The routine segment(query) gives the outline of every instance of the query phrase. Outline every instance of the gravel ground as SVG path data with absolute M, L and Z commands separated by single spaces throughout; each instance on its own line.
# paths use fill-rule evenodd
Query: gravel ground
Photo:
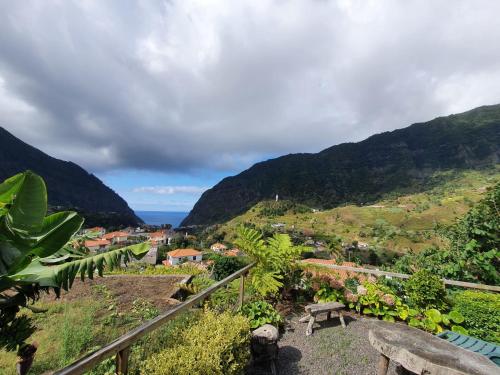
M 280 375 L 308 374 L 321 375 L 371 375 L 375 375 L 378 359 L 378 353 L 370 344 L 368 340 L 368 332 L 374 320 L 353 316 L 345 316 L 347 326 L 344 330 L 340 325 L 339 319 L 334 317 L 330 321 L 326 321 L 326 316 L 319 316 L 315 324 L 313 336 L 306 337 L 305 332 L 307 323 L 298 323 L 299 315 L 293 315 L 288 317 L 285 331 L 279 339 L 279 350 L 278 371 Z M 271 374 L 267 366 L 255 365 L 247 373 L 253 375 Z M 394 365 L 391 361 L 388 375 L 396 375 Z

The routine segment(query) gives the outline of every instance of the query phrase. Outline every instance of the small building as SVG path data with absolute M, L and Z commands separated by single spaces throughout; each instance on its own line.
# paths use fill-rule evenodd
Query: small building
M 163 231 L 160 231 L 156 232 L 148 233 L 147 236 L 149 240 L 158 243 L 158 245 L 163 245 L 167 243 L 167 236 L 165 232 Z
M 88 240 L 84 242 L 85 247 L 94 252 L 104 251 L 108 249 L 111 243 L 108 240 L 104 239 L 98 239 L 94 240 Z
M 104 236 L 106 232 L 105 228 L 101 227 L 94 227 L 92 228 L 88 228 L 83 230 L 83 234 L 94 233 L 99 237 L 100 237 Z
M 214 243 L 210 248 L 212 251 L 217 252 L 222 252 L 227 250 L 227 246 L 221 243 Z
M 167 260 L 168 264 L 172 265 L 176 265 L 182 263 L 186 261 L 195 262 L 202 262 L 202 254 L 201 252 L 191 248 L 187 248 L 185 249 L 178 249 L 171 251 L 167 253 Z
M 111 232 L 107 234 L 105 234 L 102 238 L 107 240 L 111 242 L 113 244 L 122 244 L 126 242 L 127 242 L 129 234 L 126 232 L 119 231 L 117 232 Z
M 151 246 L 149 250 L 144 257 L 144 258 L 141 259 L 142 262 L 150 264 L 155 265 L 157 261 L 158 243 L 154 241 L 151 241 Z

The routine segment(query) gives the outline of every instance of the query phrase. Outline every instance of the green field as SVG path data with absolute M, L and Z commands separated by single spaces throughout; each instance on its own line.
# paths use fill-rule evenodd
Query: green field
M 382 252 L 389 252 L 395 254 L 419 250 L 432 245 L 441 246 L 443 240 L 438 234 L 439 228 L 451 224 L 455 219 L 464 215 L 483 195 L 487 188 L 500 179 L 500 167 L 479 171 L 451 172 L 436 174 L 428 190 L 419 194 L 400 195 L 396 192 L 375 203 L 363 206 L 347 205 L 328 210 L 318 211 L 311 208 L 286 202 L 265 201 L 259 203 L 244 214 L 216 227 L 214 235 L 231 243 L 235 239 L 237 227 L 242 224 L 252 225 L 266 232 L 281 231 L 292 233 L 301 233 L 307 237 L 316 238 L 336 235 L 344 243 L 358 242 L 367 244 L 370 248 Z M 277 229 L 276 224 L 285 224 Z

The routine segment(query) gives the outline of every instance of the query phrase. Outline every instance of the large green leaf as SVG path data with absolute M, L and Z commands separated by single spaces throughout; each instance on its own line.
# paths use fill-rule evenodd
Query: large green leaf
M 141 259 L 150 250 L 150 244 L 146 242 L 139 244 L 133 245 L 81 259 L 56 265 L 44 265 L 42 260 L 38 258 L 34 260 L 23 270 L 15 274 L 10 276 L 10 280 L 26 283 L 37 283 L 42 287 L 48 287 L 61 288 L 68 290 L 72 285 L 76 275 L 80 274 L 81 279 L 84 280 L 86 274 L 91 280 L 96 270 L 101 277 L 105 266 L 111 269 L 120 265 L 122 261 L 127 262 L 132 258 Z
M 436 309 L 430 309 L 426 311 L 425 310 L 425 315 L 433 322 L 437 324 L 438 322 L 439 324 L 442 320 L 442 317 L 440 312 Z
M 25 173 L 20 173 L 7 179 L 2 183 L 0 185 L 0 208 L 2 208 L 6 205 L 11 203 L 14 197 L 17 193 L 25 178 Z
M 60 212 L 44 218 L 41 233 L 36 238 L 37 243 L 33 246 L 33 250 L 32 252 L 40 257 L 47 257 L 55 253 L 61 249 L 80 228 L 84 220 L 76 212 Z
M 47 211 L 47 195 L 45 183 L 41 177 L 29 171 L 24 173 L 24 179 L 7 214 L 8 224 L 11 229 L 16 232 L 29 232 L 34 233 L 39 232 L 42 228 L 43 220 Z

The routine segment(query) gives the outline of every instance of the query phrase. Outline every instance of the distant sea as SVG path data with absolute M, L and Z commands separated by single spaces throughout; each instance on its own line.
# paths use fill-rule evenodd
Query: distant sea
M 171 224 L 173 228 L 178 227 L 182 221 L 188 214 L 188 212 L 184 212 L 150 211 L 135 211 L 136 215 L 140 217 L 146 224 L 152 225 Z

